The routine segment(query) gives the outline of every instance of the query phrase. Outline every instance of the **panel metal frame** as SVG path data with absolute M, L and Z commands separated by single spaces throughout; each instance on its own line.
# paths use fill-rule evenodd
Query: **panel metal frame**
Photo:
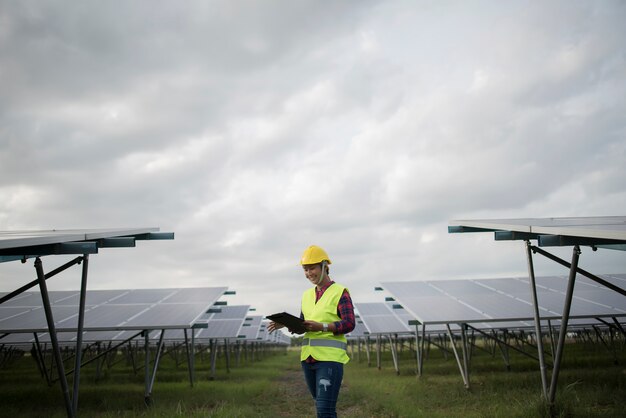
M 532 256 L 537 253 L 569 269 L 569 278 L 561 318 L 561 323 L 550 383 L 548 384 L 544 355 L 541 340 L 541 334 L 537 333 L 538 351 L 540 362 L 543 397 L 550 405 L 554 405 L 566 334 L 567 335 L 572 301 L 577 274 L 581 274 L 625 296 L 626 290 L 605 281 L 579 268 L 578 264 L 581 253 L 580 246 L 589 246 L 595 251 L 598 247 L 619 250 L 626 250 L 626 216 L 613 216 L 611 217 L 549 218 L 535 219 L 471 220 L 451 221 L 448 229 L 450 233 L 465 232 L 494 232 L 495 240 L 512 239 L 524 240 L 526 244 L 526 255 L 534 307 L 535 331 L 540 332 L 541 318 L 538 311 L 534 266 Z M 538 247 L 542 246 L 556 246 L 572 246 L 572 259 L 569 263 Z M 531 239 L 537 239 L 538 246 L 531 245 Z
M 77 415 L 80 378 L 83 328 L 84 322 L 85 296 L 87 285 L 89 254 L 98 253 L 98 247 L 123 246 L 135 246 L 134 239 L 174 239 L 174 233 L 159 233 L 159 228 L 140 228 L 136 229 L 123 229 L 54 231 L 0 231 L 0 262 L 20 260 L 25 263 L 28 258 L 35 258 L 34 266 L 36 271 L 37 279 L 0 298 L 0 305 L 35 286 L 39 286 L 49 334 L 51 339 L 56 366 L 67 416 L 73 418 Z M 81 276 L 79 314 L 77 331 L 76 354 L 72 396 L 70 397 L 66 374 L 63 363 L 49 297 L 46 280 L 74 265 L 83 263 Z M 56 254 L 75 254 L 80 255 L 73 260 L 46 274 L 40 257 Z M 118 240 L 113 244 L 115 238 L 126 238 L 126 240 Z

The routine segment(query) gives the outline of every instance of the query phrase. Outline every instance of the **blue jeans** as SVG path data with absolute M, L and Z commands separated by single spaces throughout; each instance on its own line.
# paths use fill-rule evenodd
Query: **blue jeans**
M 309 363 L 302 361 L 301 363 L 307 385 L 312 396 L 315 401 L 318 418 L 327 417 L 337 417 L 336 410 L 336 405 L 343 376 L 343 364 L 338 362 L 322 361 L 313 363 Z

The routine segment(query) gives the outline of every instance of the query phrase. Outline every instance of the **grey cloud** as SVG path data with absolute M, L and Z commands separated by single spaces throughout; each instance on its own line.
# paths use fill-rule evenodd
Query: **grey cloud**
M 296 263 L 302 249 L 313 242 L 328 248 L 334 261 L 332 272 L 360 298 L 376 298 L 369 293 L 378 280 L 523 273 L 526 265 L 518 263 L 519 248 L 494 244 L 490 237 L 447 235 L 447 221 L 452 218 L 621 214 L 626 206 L 624 173 L 625 51 L 623 47 L 625 8 L 620 2 L 553 2 L 539 6 L 523 2 L 438 3 L 401 1 L 379 2 L 187 2 L 183 5 L 166 2 L 84 2 L 72 6 L 59 2 L 2 2 L 0 13 L 0 229 L 155 225 L 178 234 L 175 242 L 160 242 L 126 252 L 108 251 L 95 257 L 93 285 L 100 288 L 131 283 L 137 287 L 226 284 L 237 289 L 241 300 L 253 292 L 264 308 L 280 310 L 281 301 L 263 287 L 281 288 L 280 298 L 296 298 L 307 285 Z M 75 288 L 70 278 L 51 285 Z M 21 274 L 24 266 L 5 266 Z M 616 266 L 618 262 L 603 258 L 604 265 Z

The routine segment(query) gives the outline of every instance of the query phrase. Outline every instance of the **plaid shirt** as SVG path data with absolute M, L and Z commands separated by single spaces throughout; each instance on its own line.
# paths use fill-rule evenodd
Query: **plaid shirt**
M 353 304 L 349 292 L 345 289 L 338 303 L 337 313 L 341 320 L 334 323 L 336 331 L 333 334 L 346 334 L 354 330 L 355 326 L 355 318 Z M 335 282 L 331 280 L 320 289 L 315 288 L 316 298 L 316 302 L 318 301 L 329 286 Z M 303 320 L 304 318 L 302 312 L 300 316 Z

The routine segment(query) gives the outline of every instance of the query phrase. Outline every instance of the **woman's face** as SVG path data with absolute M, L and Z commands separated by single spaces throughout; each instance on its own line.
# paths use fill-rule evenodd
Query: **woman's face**
M 307 265 L 303 265 L 303 269 L 306 277 L 312 284 L 316 285 L 320 282 L 322 270 L 321 268 L 321 264 L 311 264 Z

